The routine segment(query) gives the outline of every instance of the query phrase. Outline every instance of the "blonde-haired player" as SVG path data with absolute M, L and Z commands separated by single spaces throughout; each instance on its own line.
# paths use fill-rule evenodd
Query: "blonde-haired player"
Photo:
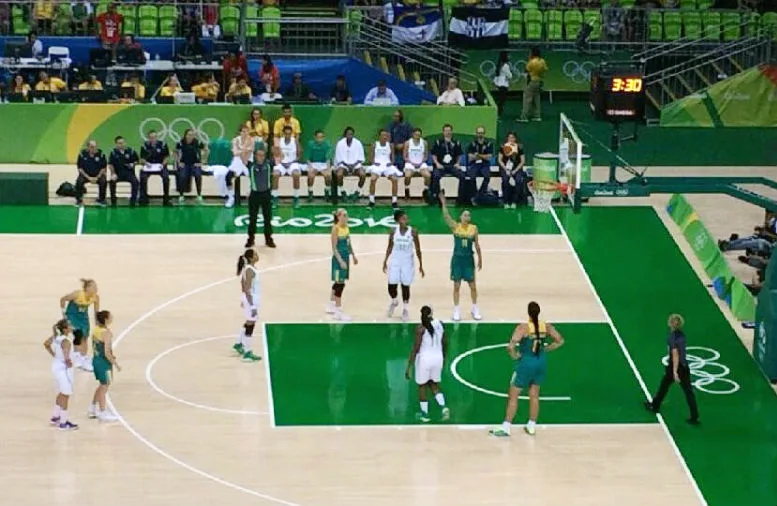
M 273 205 L 277 207 L 279 195 L 278 185 L 281 176 L 292 176 L 293 184 L 293 204 L 295 208 L 299 208 L 299 196 L 301 169 L 299 162 L 301 154 L 298 140 L 293 134 L 293 130 L 291 126 L 287 125 L 282 128 L 282 137 L 275 140 L 274 152 L 275 164 L 273 169 L 272 190 Z
M 403 159 L 405 160 L 404 173 L 405 177 L 404 181 L 405 185 L 405 198 L 410 198 L 410 188 L 411 178 L 415 176 L 422 176 L 424 180 L 424 197 L 428 194 L 429 187 L 431 179 L 431 174 L 429 166 L 427 162 L 429 155 L 429 151 L 428 144 L 422 136 L 422 130 L 419 128 L 414 128 L 412 132 L 411 138 L 404 143 L 403 154 Z
M 392 187 L 392 207 L 398 208 L 397 196 L 398 188 L 398 178 L 402 176 L 402 172 L 395 165 L 393 159 L 393 146 L 390 141 L 390 133 L 385 129 L 381 129 L 378 138 L 372 145 L 370 151 L 370 160 L 371 164 L 368 170 L 370 174 L 369 204 L 370 208 L 375 206 L 375 198 L 376 184 L 379 177 L 387 177 L 391 183 Z
M 258 260 L 258 252 L 253 248 L 248 248 L 239 258 L 237 264 L 237 274 L 241 280 L 241 306 L 244 312 L 245 320 L 233 348 L 246 361 L 257 361 L 261 358 L 253 353 L 253 333 L 258 316 L 258 311 L 260 300 L 260 285 L 258 271 L 256 267 Z
M 446 336 L 442 322 L 433 318 L 431 306 L 422 306 L 421 311 L 421 324 L 416 328 L 414 345 L 410 353 L 405 375 L 409 380 L 411 368 L 415 367 L 415 380 L 419 389 L 419 397 L 420 411 L 417 416 L 418 420 L 425 423 L 430 421 L 426 388 L 430 388 L 436 401 L 442 409 L 442 420 L 448 420 L 450 416 L 450 410 L 445 404 L 444 394 L 440 390 L 441 377 L 447 346 Z
M 51 367 L 58 391 L 53 412 L 50 420 L 51 424 L 57 426 L 61 430 L 77 430 L 79 426 L 69 421 L 68 412 L 69 397 L 73 395 L 73 364 L 71 360 L 71 353 L 73 349 L 73 345 L 69 335 L 73 330 L 67 319 L 60 319 L 53 327 L 53 333 L 44 343 L 44 347 L 53 358 Z

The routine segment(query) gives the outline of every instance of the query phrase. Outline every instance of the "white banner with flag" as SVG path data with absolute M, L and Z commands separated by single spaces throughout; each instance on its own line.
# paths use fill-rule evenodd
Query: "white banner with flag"
M 442 13 L 440 7 L 412 6 L 408 6 L 396 3 L 393 6 L 392 40 L 396 42 L 428 42 L 437 39 L 440 35 L 442 31 Z
M 503 48 L 509 46 L 508 31 L 509 8 L 453 7 L 449 27 L 448 42 L 454 46 L 473 49 L 486 49 Z

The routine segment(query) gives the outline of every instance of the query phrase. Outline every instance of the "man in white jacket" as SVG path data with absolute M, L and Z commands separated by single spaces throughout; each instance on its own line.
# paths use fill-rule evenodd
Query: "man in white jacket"
M 355 132 L 353 128 L 349 126 L 345 129 L 343 136 L 336 145 L 334 161 L 337 184 L 341 194 L 347 197 L 347 192 L 342 192 L 344 177 L 347 175 L 359 175 L 358 189 L 351 196 L 357 201 L 361 194 L 360 189 L 364 186 L 366 179 L 366 172 L 364 168 L 365 157 L 365 153 L 363 145 L 360 140 L 354 136 Z
M 454 77 L 450 77 L 448 83 L 448 89 L 440 95 L 437 100 L 437 105 L 454 105 L 465 106 L 465 100 L 462 92 L 458 87 L 458 80 Z

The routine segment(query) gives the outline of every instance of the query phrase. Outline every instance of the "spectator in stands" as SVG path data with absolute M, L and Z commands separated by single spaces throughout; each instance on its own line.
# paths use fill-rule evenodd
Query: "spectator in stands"
M 129 34 L 125 34 L 122 38 L 120 45 L 120 49 L 128 51 L 142 49 L 141 44 L 136 41 L 133 35 Z
M 116 54 L 116 49 L 123 31 L 123 16 L 117 12 L 115 3 L 109 3 L 107 11 L 97 16 L 95 21 L 99 31 L 99 36 L 104 48 L 112 50 L 114 61 Z
M 269 141 L 270 132 L 268 120 L 263 119 L 263 114 L 261 108 L 255 108 L 251 111 L 249 119 L 245 123 L 249 130 L 251 136 L 254 137 L 255 141 L 259 140 L 265 143 Z
M 191 90 L 200 102 L 213 102 L 217 100 L 220 90 L 220 86 L 213 73 L 209 73 L 206 77 L 204 81 L 193 86 Z
M 118 182 L 125 182 L 129 183 L 131 188 L 130 207 L 134 207 L 137 202 L 139 186 L 139 182 L 136 175 L 135 166 L 139 161 L 139 156 L 132 148 L 126 145 L 125 139 L 120 135 L 115 138 L 115 146 L 109 156 L 108 163 L 109 185 L 110 191 L 111 205 L 115 207 L 117 204 L 117 195 L 116 191 Z
M 202 194 L 202 159 L 207 160 L 208 154 L 208 145 L 202 143 L 197 139 L 195 131 L 190 128 L 185 131 L 183 139 L 177 143 L 175 153 L 177 172 L 177 187 L 179 194 L 178 204 L 183 204 L 185 200 L 184 194 L 190 190 L 192 176 L 195 182 L 198 203 L 202 203 L 203 199 Z
M 283 134 L 283 128 L 286 126 L 290 126 L 292 130 L 292 135 L 299 140 L 301 133 L 301 127 L 300 123 L 293 115 L 291 106 L 288 104 L 282 104 L 282 117 L 277 119 L 274 123 L 273 128 L 273 135 L 276 140 L 281 138 Z
M 262 84 L 266 86 L 268 83 L 271 87 L 273 92 L 277 92 L 280 88 L 280 76 L 279 71 L 269 55 L 265 55 L 263 58 L 263 62 L 259 71 L 259 79 Z
M 222 68 L 223 72 L 223 88 L 228 90 L 230 86 L 236 82 L 241 77 L 248 79 L 247 59 L 238 51 L 232 51 L 224 60 Z
M 331 102 L 339 104 L 346 104 L 350 105 L 352 101 L 352 97 L 346 83 L 345 76 L 343 75 L 338 75 L 335 83 L 331 90 L 330 94 Z
M 531 47 L 529 59 L 526 65 L 527 79 L 528 81 L 523 96 L 523 108 L 521 116 L 518 120 L 520 122 L 527 122 L 530 118 L 535 121 L 541 121 L 541 94 L 543 79 L 545 74 L 548 70 L 547 64 L 540 54 L 539 47 Z
M 623 7 L 619 4 L 619 0 L 610 0 L 610 2 L 605 5 L 602 12 L 604 31 L 605 40 L 615 42 L 620 41 L 624 27 L 626 15 L 626 12 Z
M 443 176 L 453 176 L 460 180 L 465 170 L 460 163 L 460 159 L 463 153 L 462 147 L 459 141 L 453 138 L 453 127 L 449 124 L 444 124 L 442 131 L 442 138 L 437 139 L 431 150 L 433 163 L 432 179 L 429 194 L 430 202 L 437 202 L 440 189 L 440 182 Z
M 160 97 L 174 97 L 176 93 L 179 93 L 183 91 L 182 87 L 181 87 L 177 77 L 175 74 L 171 74 L 160 89 L 159 94 Z
M 284 125 L 282 131 L 282 135 L 276 138 L 273 152 L 275 165 L 273 169 L 272 192 L 273 205 L 277 207 L 279 195 L 279 181 L 281 176 L 292 176 L 293 194 L 293 207 L 298 209 L 301 169 L 300 163 L 301 153 L 301 148 L 298 138 L 294 137 L 291 125 Z
M 138 75 L 134 74 L 128 77 L 130 78 L 121 83 L 121 88 L 134 88 L 135 92 L 134 96 L 135 100 L 139 101 L 143 101 L 145 98 L 145 86 L 141 83 Z
M 485 126 L 477 126 L 475 133 L 475 140 L 469 144 L 467 151 L 467 158 L 468 164 L 466 177 L 475 182 L 477 177 L 481 177 L 482 179 L 478 192 L 482 194 L 488 190 L 490 179 L 490 172 L 491 162 L 494 152 L 493 143 L 486 138 Z
M 14 76 L 13 84 L 9 91 L 13 94 L 21 94 L 24 98 L 26 100 L 31 89 L 28 83 L 26 83 L 22 74 L 18 74 Z
M 458 85 L 458 79 L 452 76 L 448 81 L 448 86 L 445 92 L 442 93 L 437 99 L 437 105 L 454 105 L 465 106 L 465 102 L 463 94 Z
M 54 15 L 55 6 L 53 0 L 37 0 L 34 10 L 34 18 L 36 21 L 38 31 L 45 34 L 52 34 L 52 26 Z
M 502 190 L 504 205 L 505 209 L 510 208 L 515 208 L 520 204 L 525 204 L 527 200 L 526 190 L 527 180 L 527 175 L 524 169 L 525 161 L 525 155 L 521 145 L 518 142 L 515 132 L 508 132 L 506 139 L 497 156 L 497 160 L 500 172 L 502 183 Z
M 313 201 L 313 189 L 315 182 L 315 177 L 319 175 L 323 176 L 325 185 L 324 195 L 327 200 L 331 194 L 331 170 L 332 148 L 330 143 L 325 137 L 323 130 L 318 130 L 314 132 L 314 139 L 308 141 L 304 154 L 304 160 L 306 164 L 307 175 L 308 201 Z
M 105 206 L 107 183 L 106 175 L 107 161 L 105 156 L 102 151 L 98 148 L 95 140 L 90 140 L 87 145 L 87 148 L 81 151 L 77 160 L 78 176 L 76 182 L 76 202 L 79 206 L 83 204 L 83 196 L 86 192 L 85 185 L 89 183 L 98 185 L 98 195 L 97 204 L 101 206 Z
M 509 53 L 501 50 L 497 64 L 498 70 L 493 82 L 496 88 L 496 100 L 498 111 L 498 115 L 501 116 L 504 111 L 504 106 L 507 100 L 511 80 L 513 79 L 512 71 L 509 59 Z
M 89 32 L 88 28 L 93 12 L 93 8 L 91 2 L 88 0 L 83 0 L 79 1 L 71 2 L 73 16 L 72 27 L 74 34 L 85 34 Z
M 411 124 L 404 119 L 404 114 L 400 109 L 396 109 L 393 114 L 393 121 L 386 127 L 390 135 L 390 140 L 393 146 L 393 158 L 396 166 L 400 168 L 404 167 L 404 161 L 403 156 L 405 144 L 411 137 L 413 129 Z
M 182 49 L 179 54 L 183 59 L 196 60 L 203 58 L 205 51 L 201 42 L 198 31 L 195 30 L 190 32 Z
M 304 81 L 301 72 L 296 72 L 293 76 L 292 84 L 287 88 L 284 95 L 287 100 L 298 101 L 313 101 L 317 100 L 317 96 L 312 91 Z
M 218 3 L 213 4 L 209 4 L 203 5 L 202 9 L 201 32 L 203 37 L 207 38 L 211 37 L 215 39 L 221 39 L 221 32 L 220 27 L 218 24 Z
M 264 91 L 259 95 L 259 99 L 263 104 L 267 104 L 276 102 L 283 99 L 282 95 L 276 91 L 273 91 L 272 86 L 269 82 L 264 84 Z
M 95 90 L 99 91 L 103 90 L 103 85 L 98 79 L 96 75 L 90 74 L 88 80 L 83 82 L 78 85 L 78 90 Z
M 10 4 L 4 2 L 0 4 L 0 34 L 5 35 L 9 33 L 10 29 L 11 9 Z
M 248 85 L 246 76 L 240 76 L 237 80 L 231 84 L 225 96 L 226 101 L 243 102 L 250 102 L 252 92 L 251 87 Z
M 53 93 L 58 93 L 67 89 L 66 83 L 61 79 L 57 77 L 51 77 L 44 71 L 39 72 L 39 80 L 35 86 L 35 91 L 47 91 Z
M 171 205 L 169 197 L 169 171 L 167 165 L 170 154 L 167 144 L 162 141 L 157 139 L 156 131 L 152 130 L 148 132 L 146 141 L 142 144 L 140 152 L 140 163 L 144 166 L 141 168 L 140 183 L 140 205 L 146 205 L 149 203 L 148 190 L 148 178 L 152 175 L 158 175 L 162 178 L 163 190 L 163 205 L 167 206 Z
M 343 137 L 336 143 L 334 162 L 336 173 L 338 189 L 342 190 L 345 176 L 356 175 L 359 177 L 358 188 L 363 188 L 366 180 L 366 173 L 363 166 L 366 158 L 363 145 L 360 140 L 355 137 L 355 130 L 349 126 L 344 130 Z M 358 199 L 360 193 L 358 189 L 353 194 L 354 199 Z M 341 191 L 344 197 L 348 195 Z
M 43 53 L 43 45 L 41 41 L 37 37 L 36 32 L 32 31 L 27 34 L 27 44 L 30 48 L 30 52 L 34 58 L 42 57 Z
M 385 80 L 378 80 L 377 86 L 369 90 L 365 98 L 364 103 L 366 105 L 399 105 L 399 101 L 393 90 L 387 87 Z

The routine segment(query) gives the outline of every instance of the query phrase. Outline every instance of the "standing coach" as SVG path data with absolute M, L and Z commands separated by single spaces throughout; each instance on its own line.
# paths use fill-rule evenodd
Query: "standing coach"
M 266 145 L 262 142 L 256 142 L 253 162 L 249 162 L 248 173 L 250 184 L 250 192 L 248 201 L 249 211 L 248 238 L 245 247 L 249 248 L 254 246 L 258 214 L 260 206 L 262 211 L 263 219 L 265 243 L 267 247 L 273 248 L 277 247 L 272 238 L 272 200 L 271 193 L 272 165 L 266 155 Z

